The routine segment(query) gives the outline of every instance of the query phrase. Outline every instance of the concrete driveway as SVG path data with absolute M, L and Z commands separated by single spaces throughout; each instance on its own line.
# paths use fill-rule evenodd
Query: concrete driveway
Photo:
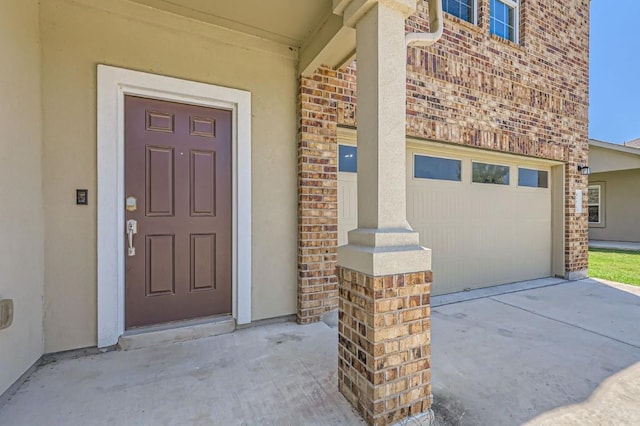
M 585 425 L 640 425 L 640 288 L 589 280 L 575 282 L 541 281 L 504 286 L 489 290 L 434 298 L 432 329 L 432 368 L 436 414 L 439 424 L 470 425 L 568 424 Z M 156 347 L 92 355 L 74 359 L 60 359 L 39 368 L 0 411 L 0 425 L 28 425 L 358 425 L 363 423 L 336 390 L 337 330 L 323 323 L 301 326 L 289 322 L 241 330 L 226 335 Z
M 524 423 L 558 425 L 640 425 L 640 288 L 613 284 L 609 285 L 593 280 L 584 280 L 436 307 L 432 311 L 432 370 L 436 413 L 451 424 L 470 425 L 518 425 Z

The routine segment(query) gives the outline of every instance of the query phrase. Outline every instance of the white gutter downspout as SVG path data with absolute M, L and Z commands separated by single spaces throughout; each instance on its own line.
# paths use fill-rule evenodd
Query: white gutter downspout
M 407 46 L 426 47 L 434 44 L 442 37 L 443 31 L 443 19 L 442 0 L 429 0 L 428 4 L 430 32 L 428 33 L 408 33 L 405 37 Z

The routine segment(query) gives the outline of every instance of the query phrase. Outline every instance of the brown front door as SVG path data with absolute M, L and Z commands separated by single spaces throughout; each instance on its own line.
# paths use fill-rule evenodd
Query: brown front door
M 124 249 L 126 262 L 125 324 L 126 328 L 215 315 L 231 313 L 232 226 L 231 111 L 125 96 L 125 223 L 138 231 L 126 236 Z M 129 235 L 132 239 L 131 249 L 129 243 Z

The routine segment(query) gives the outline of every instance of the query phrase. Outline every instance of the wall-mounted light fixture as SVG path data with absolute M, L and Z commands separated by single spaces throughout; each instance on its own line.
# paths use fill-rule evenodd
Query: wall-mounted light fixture
M 590 175 L 591 171 L 589 166 L 585 165 L 578 165 L 577 168 L 581 175 L 587 176 Z

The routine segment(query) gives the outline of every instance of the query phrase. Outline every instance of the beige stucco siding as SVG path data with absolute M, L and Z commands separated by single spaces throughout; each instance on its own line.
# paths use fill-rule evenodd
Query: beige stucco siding
M 636 169 L 640 168 L 640 155 L 635 155 L 611 149 L 603 148 L 598 146 L 590 145 L 589 158 L 589 165 L 593 174 L 617 170 L 621 170 Z M 590 181 L 593 180 L 591 176 Z
M 601 173 L 592 173 L 589 177 L 589 183 L 604 183 L 604 227 L 589 227 L 589 239 L 604 240 L 632 241 L 640 242 L 640 169 L 615 172 Z
M 44 168 L 46 219 L 46 292 L 45 351 L 51 352 L 96 345 L 96 67 L 98 63 L 251 91 L 252 95 L 252 185 L 252 281 L 253 320 L 290 314 L 296 311 L 296 95 L 295 53 L 283 46 L 159 11 L 126 1 L 68 0 L 43 0 L 41 17 L 43 46 L 44 142 Z M 73 197 L 76 188 L 89 188 L 90 204 L 86 207 L 75 206 Z
M 0 55 L 3 65 L 0 69 L 0 177 L 0 241 L 0 299 L 13 299 L 15 306 L 15 315 L 13 324 L 10 328 L 0 331 L 0 395 L 42 355 L 43 241 L 44 237 L 42 204 L 40 52 L 38 22 L 38 0 L 12 0 L 3 2 L 0 14 Z

